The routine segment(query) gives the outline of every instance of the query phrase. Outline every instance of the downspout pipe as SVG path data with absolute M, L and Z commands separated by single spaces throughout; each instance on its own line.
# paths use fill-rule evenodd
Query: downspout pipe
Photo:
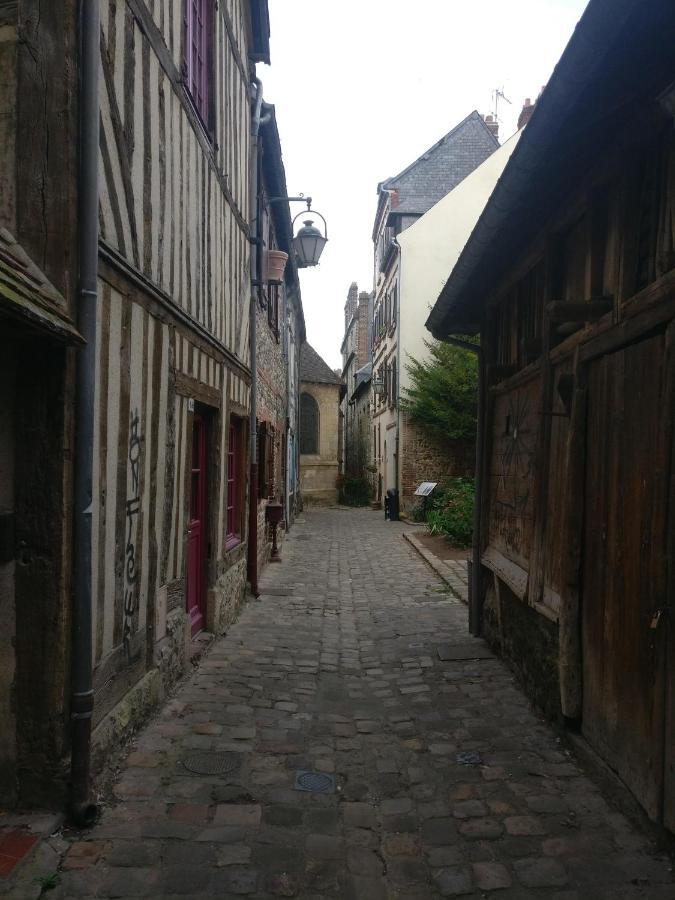
M 290 382 L 290 331 L 289 320 L 290 316 L 289 309 L 292 305 L 287 294 L 286 284 L 284 283 L 283 299 L 284 297 L 283 324 L 283 343 L 285 359 L 285 379 L 287 412 L 285 424 L 285 439 L 283 445 L 285 456 L 283 467 L 285 474 L 283 490 L 284 494 L 284 506 L 286 525 L 286 532 L 290 532 L 292 513 L 290 506 L 290 492 L 289 488 L 290 480 L 289 451 L 289 445 L 291 429 L 290 410 L 291 387 Z
M 96 342 L 98 251 L 98 203 L 99 101 L 98 92 L 100 17 L 98 0 L 81 0 L 79 9 L 80 49 L 78 180 L 78 244 L 79 276 L 77 306 L 78 328 L 86 342 L 78 352 L 76 367 L 76 434 L 74 488 L 75 511 L 74 532 L 74 574 L 71 727 L 70 815 L 78 825 L 92 825 L 98 808 L 91 799 L 90 784 L 91 731 L 93 707 L 92 605 L 91 541 Z
M 402 373 L 401 368 L 401 331 L 402 327 L 401 318 L 401 296 L 402 274 L 402 249 L 400 243 L 394 238 L 397 247 L 398 263 L 398 283 L 396 293 L 397 300 L 396 313 L 397 345 L 396 354 L 397 358 L 396 367 L 396 395 L 395 399 L 396 407 L 396 429 L 395 460 L 396 464 L 395 479 L 396 488 L 398 493 L 398 509 L 400 514 L 402 492 L 400 454 L 402 444 L 401 435 L 401 406 L 400 401 Z
M 473 519 L 472 558 L 472 571 L 469 613 L 469 632 L 475 636 L 480 636 L 482 631 L 483 604 L 480 587 L 481 555 L 481 538 L 480 534 L 482 491 L 483 493 L 482 477 L 483 453 L 485 429 L 484 421 L 486 405 L 486 383 L 484 367 L 484 356 L 481 346 L 449 336 L 444 338 L 444 342 L 476 354 L 478 366 L 478 389 L 475 472 L 474 478 L 475 488 Z
M 260 125 L 268 118 L 262 116 L 263 86 L 259 78 L 253 78 L 254 93 L 251 126 L 250 203 L 251 234 L 250 241 L 255 257 L 255 268 L 251 268 L 252 282 L 250 295 L 249 326 L 251 381 L 250 401 L 249 508 L 248 548 L 247 566 L 249 583 L 253 596 L 259 597 L 258 574 L 258 531 L 257 527 L 258 487 L 257 410 L 257 305 L 262 283 L 262 262 L 260 226 L 261 209 L 260 196 L 260 166 L 261 162 L 259 142 Z

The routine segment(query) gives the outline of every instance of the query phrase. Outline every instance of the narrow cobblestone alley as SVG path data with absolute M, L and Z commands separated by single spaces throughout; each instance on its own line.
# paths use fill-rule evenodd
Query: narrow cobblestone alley
M 436 652 L 439 642 L 466 641 L 466 611 L 402 537 L 406 525 L 383 522 L 380 513 L 336 509 L 306 512 L 283 547 L 283 565 L 267 567 L 260 601 L 249 601 L 237 622 L 136 741 L 98 825 L 69 847 L 53 897 L 186 897 L 418 898 L 457 896 L 515 898 L 672 900 L 675 896 L 671 866 L 607 801 L 562 749 L 553 732 L 532 711 L 508 670 L 496 659 L 441 662 Z M 335 793 L 315 793 L 294 789 L 297 773 L 306 770 L 335 776 Z M 225 774 L 195 775 L 189 769 L 220 762 L 231 769 Z

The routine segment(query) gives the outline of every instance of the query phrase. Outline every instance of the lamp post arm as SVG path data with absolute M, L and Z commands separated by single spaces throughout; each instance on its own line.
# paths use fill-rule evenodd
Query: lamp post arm
M 302 202 L 306 203 L 308 212 L 311 208 L 312 198 L 311 196 L 306 197 L 302 194 L 294 197 L 283 196 L 267 198 L 267 202 L 269 203 L 285 201 L 286 202 Z

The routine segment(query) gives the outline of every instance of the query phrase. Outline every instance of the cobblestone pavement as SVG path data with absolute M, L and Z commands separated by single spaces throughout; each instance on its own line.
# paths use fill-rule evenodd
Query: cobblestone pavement
M 674 900 L 675 890 L 668 860 L 653 853 L 648 841 L 606 802 L 529 707 L 506 668 L 497 659 L 441 663 L 434 650 L 440 641 L 466 641 L 466 611 L 402 538 L 403 525 L 385 522 L 373 511 L 308 511 L 284 546 L 284 563 L 266 569 L 261 600 L 250 602 L 229 634 L 217 643 L 192 677 L 139 737 L 113 790 L 118 802 L 106 809 L 98 825 L 71 846 L 63 862 L 60 885 L 47 897 L 210 897 L 395 898 L 480 897 L 517 898 Z M 236 767 L 229 775 L 194 776 L 182 764 L 197 753 L 215 754 Z M 337 792 L 325 794 L 294 790 L 298 770 L 334 774 Z
M 403 536 L 417 551 L 448 586 L 451 592 L 459 599 L 468 602 L 468 569 L 466 560 L 442 560 L 419 540 L 419 528 L 412 531 L 405 531 Z

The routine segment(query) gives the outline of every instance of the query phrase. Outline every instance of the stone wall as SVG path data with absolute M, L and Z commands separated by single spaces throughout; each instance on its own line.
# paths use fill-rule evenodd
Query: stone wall
M 422 481 L 441 482 L 447 478 L 455 476 L 472 476 L 475 468 L 475 449 L 471 442 L 444 442 L 411 422 L 409 416 L 402 411 L 400 415 L 400 425 L 401 431 L 399 485 L 401 510 L 409 511 L 417 502 L 414 492 Z
M 301 393 L 308 393 L 314 397 L 319 407 L 319 454 L 301 454 L 300 459 L 300 487 L 303 503 L 333 503 L 337 501 L 338 452 L 339 439 L 338 430 L 339 384 L 332 384 L 301 382 Z
M 214 605 L 214 618 L 208 629 L 218 636 L 225 633 L 230 625 L 234 622 L 243 604 L 246 590 L 247 562 L 246 554 L 247 544 L 242 544 L 232 551 L 232 555 L 228 568 L 221 573 L 214 589 L 217 594 L 217 601 Z
M 515 673 L 528 694 L 548 718 L 562 721 L 558 672 L 558 625 L 520 599 L 491 572 L 484 568 L 482 574 L 484 597 L 483 634 L 490 645 L 499 650 L 501 656 Z
M 273 481 L 269 496 L 284 503 L 284 467 L 286 426 L 289 408 L 287 393 L 287 364 L 281 340 L 277 340 L 268 322 L 267 313 L 258 306 L 257 311 L 257 418 L 259 422 L 266 422 L 274 428 Z M 259 575 L 269 560 L 271 551 L 271 537 L 266 519 L 266 509 L 269 498 L 259 499 L 257 512 L 258 566 Z M 284 529 L 280 527 L 277 532 L 278 545 L 283 541 Z M 265 473 L 259 468 L 259 479 L 265 478 Z M 262 463 L 260 448 L 258 448 L 258 460 Z

